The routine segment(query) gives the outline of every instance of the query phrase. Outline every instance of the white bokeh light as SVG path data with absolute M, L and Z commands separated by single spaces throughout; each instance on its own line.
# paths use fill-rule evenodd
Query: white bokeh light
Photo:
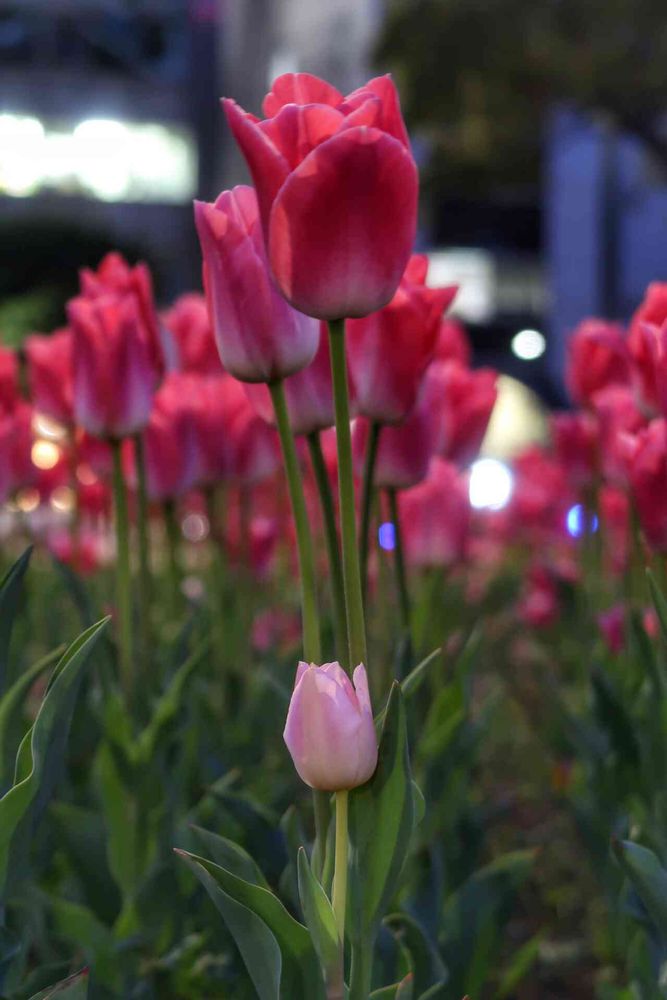
M 516 357 L 522 360 L 529 361 L 535 360 L 543 354 L 546 348 L 546 339 L 542 333 L 533 329 L 524 329 L 515 334 L 511 342 L 511 348 Z
M 477 509 L 485 509 L 500 510 L 507 504 L 511 496 L 513 484 L 513 479 L 511 471 L 504 463 L 492 458 L 482 458 L 473 463 L 470 470 L 469 497 L 471 506 Z

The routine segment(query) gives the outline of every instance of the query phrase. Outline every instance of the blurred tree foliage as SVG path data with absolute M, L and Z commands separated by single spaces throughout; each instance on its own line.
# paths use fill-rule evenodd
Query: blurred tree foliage
M 667 6 L 665 0 L 390 0 L 385 28 L 377 50 L 377 60 L 397 75 L 409 127 L 428 142 L 429 162 L 425 177 L 435 193 L 484 195 L 499 187 L 533 185 L 539 180 L 540 150 L 546 111 L 558 101 L 605 118 L 644 140 L 667 175 L 667 137 L 660 130 L 660 118 L 667 109 Z

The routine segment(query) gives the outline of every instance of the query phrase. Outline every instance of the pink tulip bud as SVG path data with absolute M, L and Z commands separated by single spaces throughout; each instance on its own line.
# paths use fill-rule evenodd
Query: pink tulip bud
M 250 382 L 270 382 L 292 374 L 308 366 L 315 355 L 319 342 L 319 324 L 291 308 L 279 292 L 270 276 L 261 229 L 256 195 L 252 188 L 240 185 L 232 190 L 222 192 L 214 204 L 195 202 L 195 220 L 204 259 L 204 281 L 209 309 L 219 353 L 225 369 L 239 380 Z
M 378 748 L 366 672 L 362 663 L 355 668 L 352 682 L 338 662 L 327 663 L 320 666 L 300 662 L 284 732 L 284 738 L 300 777 L 311 787 L 325 791 L 341 791 L 362 785 L 370 779 L 377 766 Z

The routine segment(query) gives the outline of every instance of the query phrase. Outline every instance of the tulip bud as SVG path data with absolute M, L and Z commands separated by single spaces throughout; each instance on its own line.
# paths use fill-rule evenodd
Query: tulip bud
M 69 426 L 73 421 L 72 334 L 68 328 L 64 328 L 49 335 L 33 334 L 26 339 L 25 346 L 31 395 L 36 411 Z
M 338 662 L 327 663 L 320 666 L 300 662 L 284 731 L 284 738 L 298 773 L 304 782 L 314 788 L 325 791 L 341 791 L 357 787 L 370 779 L 377 766 L 378 748 L 366 672 L 362 663 L 355 668 L 352 682 Z

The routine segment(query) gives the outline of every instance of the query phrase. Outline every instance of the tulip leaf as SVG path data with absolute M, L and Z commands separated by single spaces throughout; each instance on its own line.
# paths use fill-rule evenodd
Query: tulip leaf
M 662 937 L 667 940 L 667 871 L 661 864 L 654 852 L 638 844 L 628 841 L 613 841 L 614 852 L 622 869 L 631 882 Z
M 358 944 L 372 942 L 389 903 L 396 890 L 408 849 L 414 821 L 414 798 L 410 766 L 404 703 L 400 685 L 395 681 L 389 697 L 379 746 L 378 765 L 374 776 L 364 785 L 351 791 L 349 798 L 350 877 L 350 937 Z
M 331 904 L 322 886 L 313 873 L 305 850 L 302 846 L 298 852 L 297 859 L 299 896 L 306 924 L 323 968 L 328 971 L 336 968 L 340 958 L 340 946 L 335 917 Z
M 5 694 L 0 702 L 0 790 L 6 790 L 12 782 L 15 764 L 17 736 L 17 726 L 20 725 L 22 705 L 36 680 L 64 651 L 64 645 L 52 651 L 23 673 Z
M 96 979 L 102 985 L 117 989 L 120 985 L 120 969 L 113 933 L 107 926 L 100 922 L 88 908 L 80 904 L 53 896 L 48 900 L 53 918 L 56 932 L 81 951 L 85 959 L 94 969 Z
M 443 981 L 447 978 L 447 971 L 435 946 L 428 938 L 425 931 L 413 917 L 403 913 L 394 913 L 385 918 L 384 923 L 390 930 L 408 955 L 411 971 L 413 975 L 413 992 L 418 996 L 436 982 Z
M 404 979 L 399 982 L 386 987 L 379 988 L 370 994 L 369 1000 L 411 1000 L 414 995 L 413 977 L 410 972 Z
M 522 945 L 512 957 L 511 962 L 504 973 L 497 990 L 495 1000 L 504 1000 L 515 995 L 517 988 L 539 957 L 540 946 L 545 936 L 545 931 L 540 931 Z
M 254 936 L 258 935 L 258 921 L 243 920 L 243 933 L 239 933 L 240 913 L 237 907 L 233 908 L 233 924 L 228 918 L 217 893 L 221 893 L 234 903 L 239 904 L 260 921 L 276 943 L 282 958 L 279 980 L 281 1000 L 302 996 L 314 1000 L 324 1000 L 325 994 L 322 972 L 307 929 L 290 915 L 276 895 L 264 888 L 248 882 L 212 862 L 178 849 L 177 854 L 182 857 L 204 885 L 226 922 L 244 958 L 251 978 L 258 964 L 257 957 L 244 934 L 247 926 L 252 927 Z M 261 940 L 266 950 L 268 939 L 264 933 Z
M 89 981 L 88 983 L 89 970 L 85 967 L 83 970 L 33 995 L 30 1000 L 74 1000 L 86 1000 L 88 992 Z
M 14 621 L 23 590 L 23 581 L 32 553 L 32 545 L 24 552 L 8 571 L 0 584 L 0 696 L 6 690 L 9 678 L 9 652 Z
M 193 824 L 191 828 L 195 836 L 206 850 L 210 852 L 213 861 L 218 865 L 228 870 L 238 877 L 255 885 L 268 889 L 268 884 L 262 872 L 254 860 L 241 846 L 226 838 Z
M 401 683 L 402 692 L 406 699 L 414 695 L 420 687 L 426 676 L 428 669 L 438 658 L 443 653 L 440 646 L 422 660 L 404 679 Z
M 660 625 L 663 639 L 667 641 L 667 601 L 650 568 L 646 568 L 646 572 L 652 599 L 658 618 Z
M 16 772 L 13 786 L 0 800 L 0 897 L 5 890 L 10 864 L 15 877 L 18 868 L 13 853 L 18 846 L 26 850 L 30 840 L 24 825 L 32 822 L 34 812 L 45 805 L 57 780 L 83 669 L 98 638 L 109 619 L 104 619 L 80 635 L 64 654 L 57 667 L 50 687 L 45 696 L 33 726 L 23 739 L 17 755 Z

